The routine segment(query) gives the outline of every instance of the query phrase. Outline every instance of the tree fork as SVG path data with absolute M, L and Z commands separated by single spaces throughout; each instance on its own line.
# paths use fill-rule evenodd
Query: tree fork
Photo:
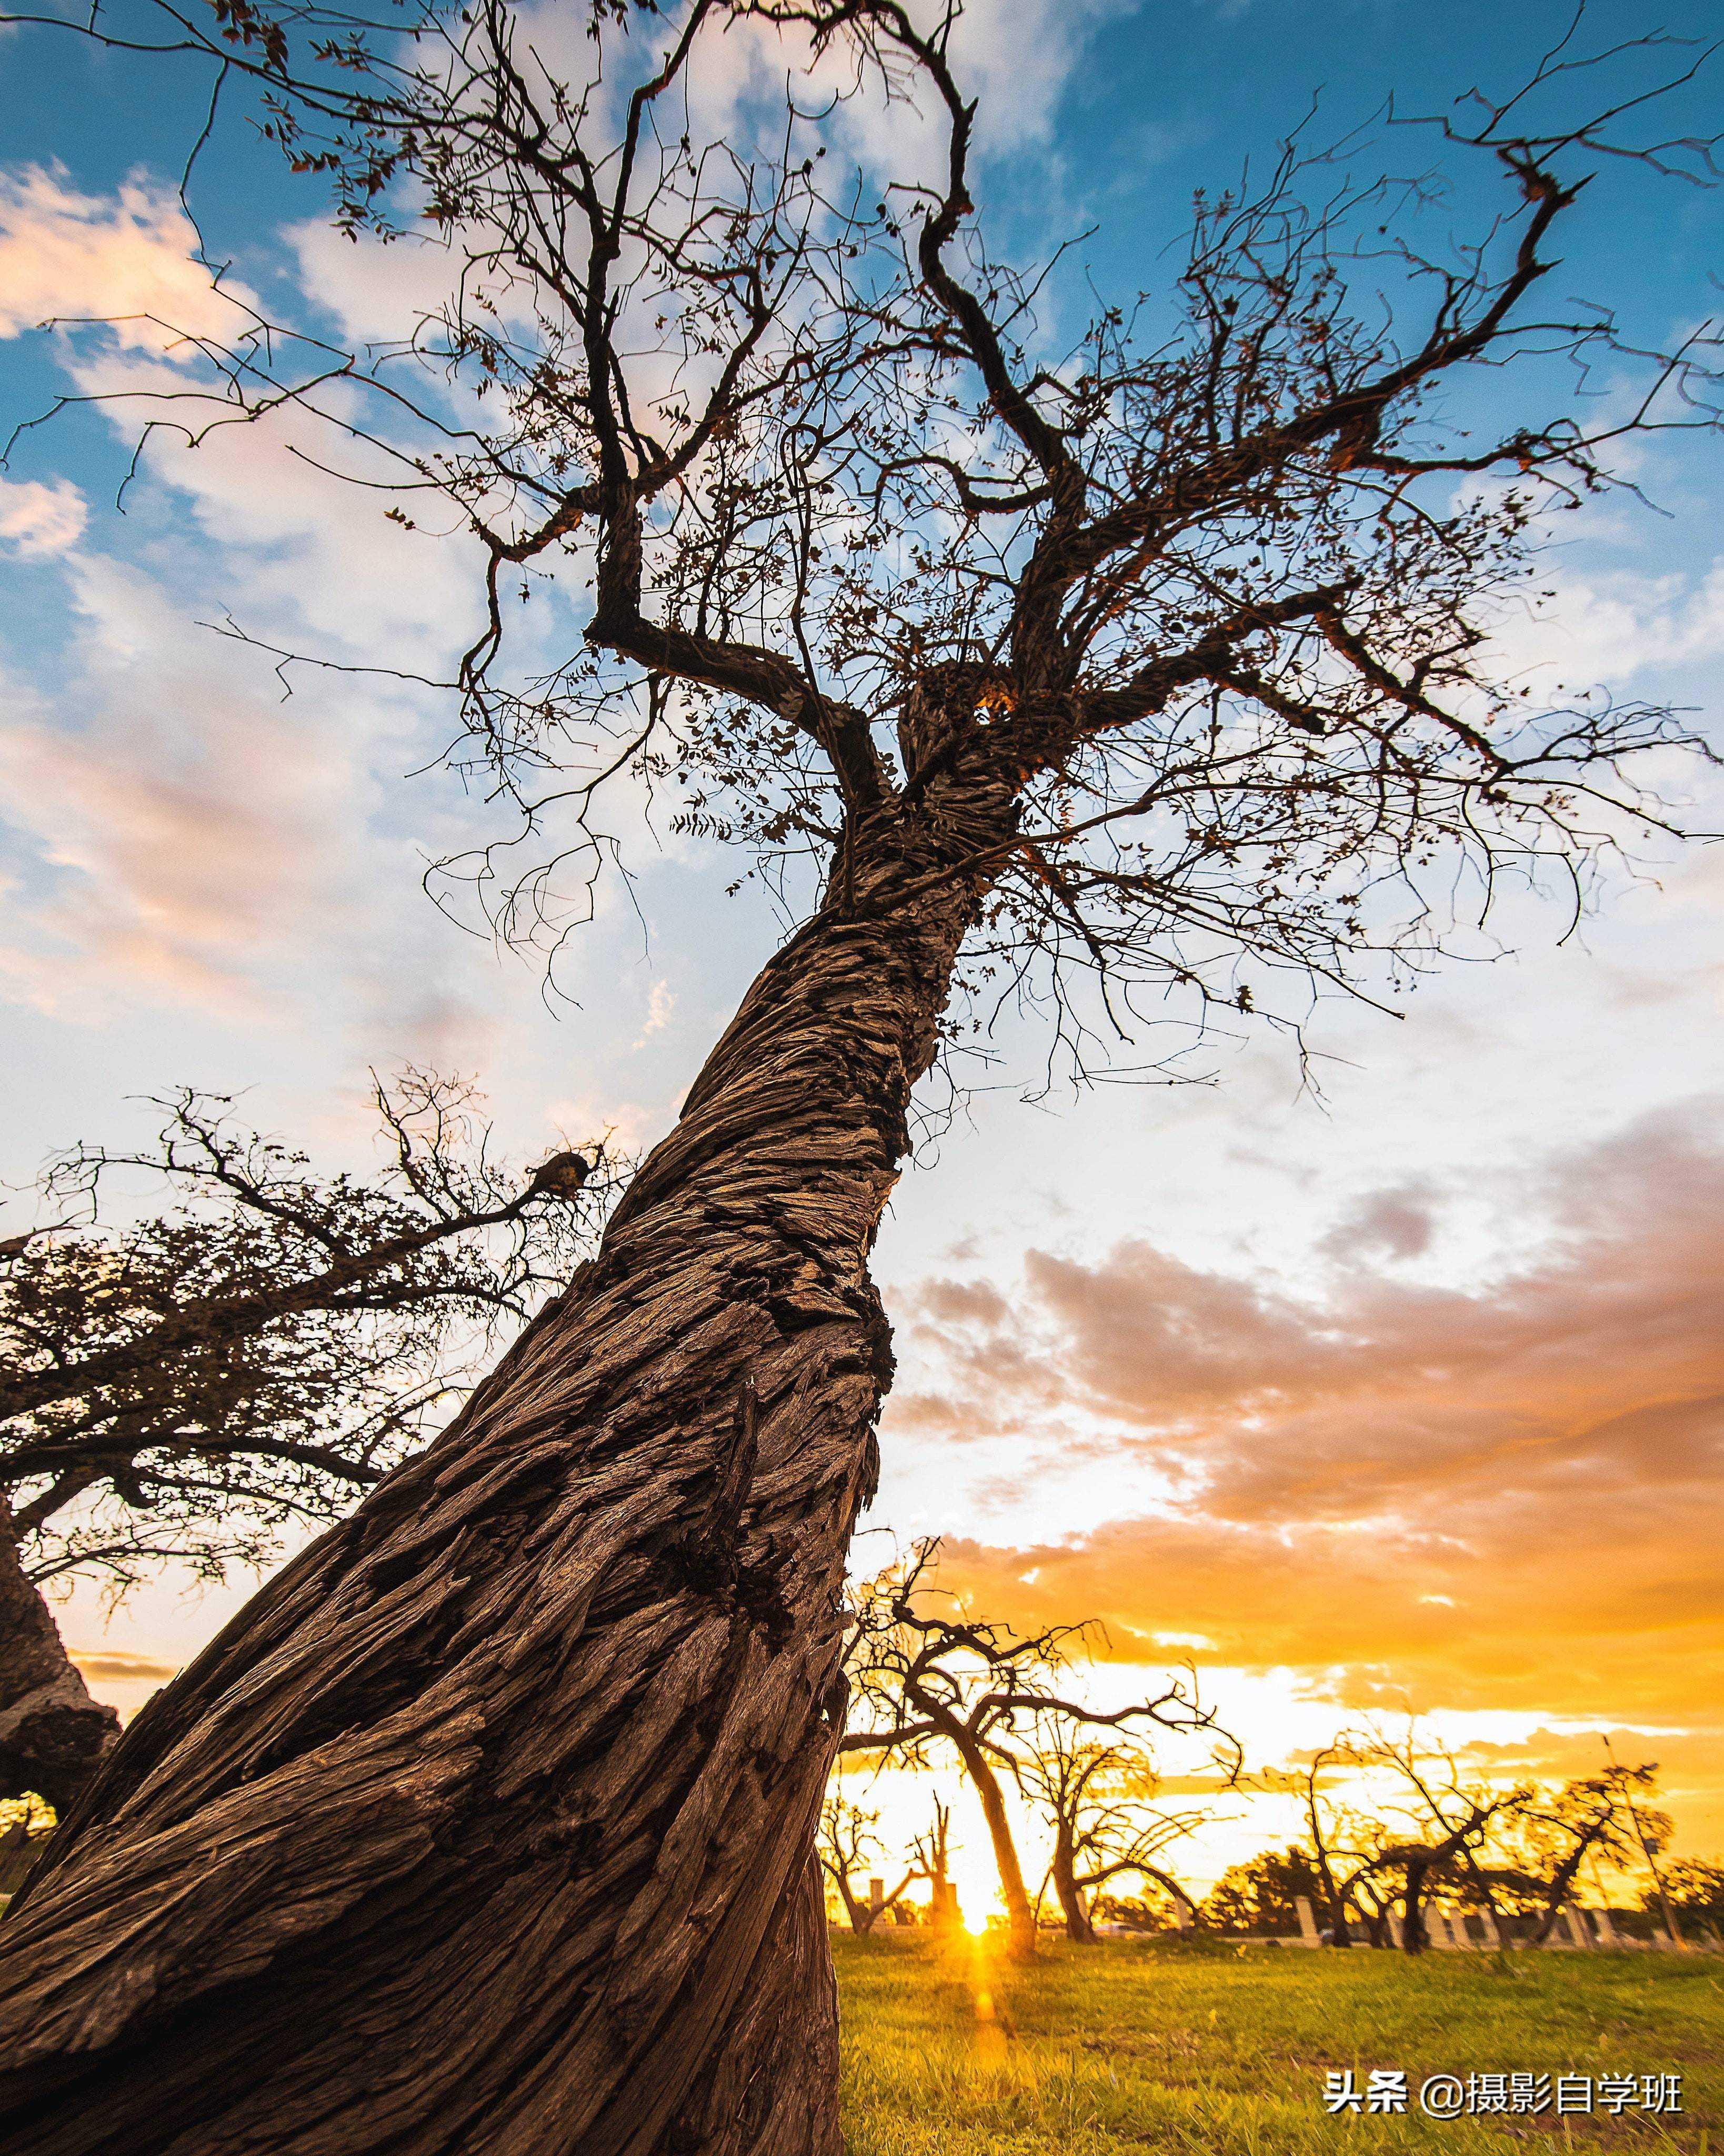
M 951 859 L 931 814 L 882 818 L 857 849 L 858 914 L 819 913 L 762 970 L 692 1091 L 566 1295 L 529 1327 L 446 1434 L 286 1568 L 132 1725 L 0 1933 L 0 2141 L 17 2156 L 837 2156 L 835 2011 L 813 1835 L 844 1702 L 839 1595 L 850 1529 L 877 1474 L 873 1427 L 892 1360 L 866 1257 L 903 1154 L 910 1090 L 931 1063 L 957 950 L 980 904 L 980 880 L 962 876 L 883 913 L 878 902 Z

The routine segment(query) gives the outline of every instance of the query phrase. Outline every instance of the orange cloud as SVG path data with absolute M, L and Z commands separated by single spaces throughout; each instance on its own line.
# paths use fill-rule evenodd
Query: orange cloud
M 1309 1292 L 1197 1270 L 1138 1240 L 1092 1262 L 1031 1250 L 1017 1293 L 985 1281 L 930 1281 L 913 1296 L 905 1346 L 933 1380 L 894 1404 L 892 1423 L 929 1442 L 1020 1437 L 1042 1476 L 1100 1455 L 1162 1476 L 1168 1496 L 1145 1516 L 1100 1519 L 1087 1532 L 1024 1549 L 950 1543 L 946 1576 L 1000 1613 L 1044 1621 L 1092 1614 L 1107 1621 L 1119 1655 L 1148 1660 L 1156 1635 L 1202 1635 L 1220 1664 L 1302 1670 L 1347 1707 L 1407 1703 L 1719 1727 L 1717 1681 L 1724 1617 L 1718 1491 L 1724 1414 L 1724 1162 L 1716 1101 L 1694 1103 L 1525 1178 L 1515 1226 L 1543 1219 L 1546 1255 L 1516 1273 L 1459 1286 L 1419 1283 L 1392 1270 L 1426 1250 L 1434 1219 L 1465 1194 L 1403 1188 L 1369 1196 L 1326 1245 L 1331 1263 Z

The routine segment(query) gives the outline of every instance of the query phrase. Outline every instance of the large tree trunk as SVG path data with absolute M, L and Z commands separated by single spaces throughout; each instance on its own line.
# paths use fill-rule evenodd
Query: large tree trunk
M 947 1732 L 958 1752 L 979 1799 L 989 1834 L 1007 1916 L 1011 1953 L 1018 1959 L 1033 1958 L 1036 1948 L 1036 1918 L 1027 1892 L 999 1779 L 986 1756 L 953 1717 Z
M 80 1672 L 69 1661 L 51 1614 L 20 1563 L 7 1500 L 0 1495 L 0 1799 L 35 1794 L 61 1812 L 70 1807 L 82 1793 L 120 1732 L 115 1711 L 91 1699 Z
M 1316 1860 L 1331 1918 L 1331 1944 L 1337 1948 L 1350 1948 L 1352 1943 L 1346 1916 L 1346 1897 L 1338 1885 L 1321 1838 L 1313 1827 L 1313 1837 L 1316 1855 Z
M 859 843 L 843 881 L 849 907 L 818 915 L 767 965 L 576 1283 L 520 1340 L 448 1434 L 281 1573 L 133 1726 L 0 1933 L 0 2146 L 28 2156 L 837 2156 L 835 2010 L 813 1834 L 844 1707 L 839 1595 L 852 1522 L 875 1482 L 874 1423 L 892 1362 L 865 1259 L 903 1152 L 910 1089 L 931 1061 L 956 950 L 978 903 L 976 880 L 937 886 L 891 914 L 884 895 L 938 864 L 896 819 L 871 856 Z
M 1424 1866 L 1408 1865 L 1407 1871 L 1403 1903 L 1403 1952 L 1410 1955 L 1416 1955 L 1424 1951 L 1427 1943 L 1427 1934 L 1423 1912 Z
M 1076 1943 L 1097 1943 L 1097 1934 L 1075 1875 L 1075 1861 L 1070 1824 L 1063 1820 L 1057 1823 L 1051 1876 L 1065 1922 L 1068 1937 Z

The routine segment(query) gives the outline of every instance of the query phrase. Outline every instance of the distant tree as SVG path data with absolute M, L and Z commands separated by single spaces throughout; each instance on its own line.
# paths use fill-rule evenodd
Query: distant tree
M 1321 1892 L 1312 1897 L 1328 1909 L 1332 1943 L 1349 1945 L 1348 1912 L 1358 1912 L 1381 1943 L 1384 1895 L 1397 1888 L 1403 1905 L 1403 1944 L 1416 1953 L 1429 1942 L 1423 1910 L 1439 1888 L 1458 1904 L 1484 1908 L 1500 1928 L 1509 1912 L 1536 1919 L 1530 1944 L 1546 1943 L 1587 1861 L 1598 1858 L 1625 1870 L 1655 1860 L 1669 1837 L 1670 1820 L 1644 1804 L 1655 1785 L 1656 1767 L 1612 1765 L 1600 1775 L 1577 1779 L 1553 1789 L 1528 1779 L 1506 1786 L 1467 1773 L 1455 1754 L 1410 1724 L 1398 1738 L 1373 1729 L 1342 1733 L 1295 1773 L 1275 1771 L 1263 1778 L 1265 1786 L 1296 1793 L 1304 1806 Z M 1349 1770 L 1366 1781 L 1357 1802 L 1340 1803 L 1323 1778 Z
M 1640 1893 L 1640 1906 L 1649 1910 L 1657 1910 L 1704 1925 L 1719 1943 L 1724 1944 L 1724 1861 L 1677 1858 L 1664 1864 L 1661 1881 L 1650 1881 Z
M 927 1831 L 916 1838 L 912 1851 L 930 1883 L 929 1922 L 936 1928 L 949 1930 L 956 1927 L 959 1913 L 950 1876 L 950 1861 L 953 1847 L 951 1837 L 952 1808 L 936 1792 L 932 1799 L 932 1817 Z
M 1342 1746 L 1359 1764 L 1387 1778 L 1393 1793 L 1382 1806 L 1381 1845 L 1367 1869 L 1370 1877 L 1398 1879 L 1404 1952 L 1417 1955 L 1429 1944 L 1424 1912 L 1429 1897 L 1439 1886 L 1474 1896 L 1496 1914 L 1493 1879 L 1481 1856 L 1505 1821 L 1518 1818 L 1536 1792 L 1529 1783 L 1503 1788 L 1477 1776 L 1468 1776 L 1451 1750 L 1423 1738 L 1411 1720 L 1398 1738 L 1372 1728 L 1342 1738 Z
M 858 1586 L 852 1596 L 854 1629 L 846 1667 L 864 1722 L 841 1739 L 840 1751 L 885 1753 L 919 1764 L 940 1746 L 950 1747 L 976 1791 L 990 1833 L 1014 1954 L 1034 1954 L 1037 1922 L 1013 1835 L 1004 1784 L 1021 1781 L 1032 1751 L 1029 1732 L 1063 1722 L 1071 1730 L 1119 1730 L 1135 1722 L 1187 1731 L 1213 1728 L 1213 1719 L 1186 1683 L 1174 1679 L 1155 1697 L 1107 1713 L 1054 1689 L 1094 1627 L 1079 1623 L 1021 1636 L 1007 1625 L 935 1606 L 956 1600 L 936 1583 L 936 1540 L 919 1543 L 907 1558 Z
M 1205 1927 L 1224 1933 L 1260 1933 L 1286 1937 L 1299 1931 L 1296 1900 L 1301 1896 L 1315 1902 L 1321 1893 L 1321 1882 L 1310 1851 L 1296 1842 L 1283 1849 L 1266 1849 L 1224 1871 L 1200 1906 L 1198 1915 Z
M 1326 1776 L 1366 1763 L 1345 1737 L 1317 1749 L 1297 1772 L 1273 1770 L 1260 1777 L 1263 1787 L 1296 1794 L 1303 1807 L 1319 1891 L 1312 1900 L 1327 1913 L 1330 1943 L 1340 1949 L 1352 1947 L 1349 1912 L 1358 1911 L 1376 1939 L 1382 1931 L 1382 1905 L 1372 1890 L 1373 1877 L 1379 1872 L 1387 1831 L 1364 1810 L 1337 1800 L 1326 1781 Z
M 1096 1941 L 1095 1917 L 1101 1897 L 1116 1900 L 1131 1880 L 1157 1890 L 1186 1911 L 1194 1912 L 1198 1898 L 1159 1861 L 1167 1849 L 1211 1821 L 1208 1809 L 1164 1812 L 1152 1804 L 1160 1784 L 1152 1755 L 1143 1746 L 1098 1741 L 1066 1715 L 1053 1715 L 1037 1721 L 1029 1742 L 1017 1753 L 1015 1770 L 1020 1786 L 1036 1801 L 1054 1830 L 1049 1876 L 1071 1940 L 1087 1944 Z
M 591 1248 L 616 1172 L 600 1148 L 556 1153 L 530 1175 L 495 1159 L 469 1083 L 411 1068 L 372 1092 L 389 1158 L 373 1175 L 318 1174 L 302 1152 L 234 1125 L 231 1100 L 186 1091 L 169 1101 L 157 1146 L 137 1153 L 82 1143 L 51 1163 L 40 1196 L 55 1224 L 0 1245 L 0 1477 L 26 1571 L 38 1583 L 72 1572 L 102 1574 L 120 1589 L 169 1558 L 216 1579 L 233 1563 L 264 1562 L 288 1523 L 338 1517 L 426 1440 L 494 1352 L 498 1332 L 526 1321 Z M 128 1219 L 139 1176 L 167 1190 L 174 1209 Z
M 876 1905 L 867 1894 L 858 1895 L 852 1882 L 870 1850 L 884 1855 L 884 1847 L 873 1830 L 879 1822 L 879 1811 L 868 1812 L 835 1793 L 829 1793 L 822 1810 L 818 1848 L 820 1863 L 839 1894 L 854 1933 L 866 1935 L 881 1916 L 897 1907 L 911 1885 L 929 1875 L 918 1863 L 906 1870 L 896 1886 Z
M 1598 1775 L 1572 1779 L 1553 1792 L 1531 1789 L 1499 1824 L 1499 1837 L 1526 1876 L 1510 1880 L 1528 1902 L 1536 1900 L 1537 1922 L 1528 1943 L 1536 1947 L 1547 1943 L 1588 1857 L 1625 1871 L 1653 1865 L 1673 1830 L 1669 1815 L 1649 1809 L 1644 1800 L 1656 1789 L 1657 1765 L 1650 1763 L 1636 1766 L 1612 1765 Z
M 1662 1819 L 1655 1828 L 1639 1801 L 1633 1776 L 1619 1783 L 1621 1799 L 1637 1844 L 1656 1892 L 1669 1938 L 1680 1950 L 1686 1943 L 1677 1920 L 1660 1861 L 1660 1851 L 1669 1840 L 1670 1822 Z M 1605 1752 L 1614 1774 L 1620 1772 L 1609 1736 L 1604 1738 Z

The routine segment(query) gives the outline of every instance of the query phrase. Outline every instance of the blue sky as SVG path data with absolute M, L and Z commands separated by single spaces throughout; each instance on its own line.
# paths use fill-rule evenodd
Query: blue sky
M 1724 1729 L 1686 1712 L 1724 1600 L 1692 1521 L 1716 1426 L 1718 1245 L 1694 1194 L 1723 1188 L 1717 1154 L 1724 878 L 1717 850 L 1693 850 L 1655 887 L 1611 891 L 1584 933 L 1558 947 L 1553 913 L 1517 917 L 1520 955 L 1433 980 L 1400 1024 L 1340 1004 L 1316 1014 L 1326 1100 L 1302 1092 L 1286 1046 L 1265 1034 L 1216 1044 L 1213 1084 L 1020 1101 L 1043 1045 L 1028 1026 L 1007 1035 L 1005 1069 L 900 1186 L 879 1254 L 904 1365 L 876 1516 L 904 1532 L 943 1531 L 988 1593 L 1042 1615 L 1102 1614 L 1145 1656 L 1189 1635 L 1292 1742 L 1363 1697 L 1414 1697 L 1492 1736 L 1622 1722 L 1680 1730 L 1692 1818 L 1724 1826 Z M 185 1083 L 250 1092 L 258 1118 L 333 1158 L 364 1150 L 364 1069 L 410 1056 L 478 1072 L 517 1158 L 612 1123 L 634 1144 L 657 1136 L 777 930 L 757 891 L 719 900 L 729 870 L 701 846 L 635 835 L 636 906 L 615 892 L 571 954 L 571 1004 L 546 1004 L 536 968 L 446 924 L 418 889 L 423 860 L 484 828 L 484 808 L 426 765 L 449 729 L 434 696 L 303 673 L 286 704 L 267 664 L 198 626 L 230 606 L 250 627 L 439 670 L 472 615 L 459 550 L 410 542 L 261 442 L 155 455 L 115 513 L 129 446 L 109 417 L 85 410 L 23 439 L 4 476 L 46 491 L 1 551 L 3 1024 L 11 1096 L 0 1174 L 22 1183 L 54 1146 L 137 1129 L 136 1096 Z M 988 208 L 997 247 L 1032 252 L 1095 225 L 1080 257 L 1101 286 L 1157 289 L 1193 187 L 1224 187 L 1320 102 L 1316 137 L 1342 136 L 1382 108 L 1436 112 L 1475 83 L 1515 80 L 1568 20 L 1566 8 L 1000 0 L 979 8 Z M 145 342 L 37 332 L 18 310 L 108 314 L 153 277 L 170 304 L 201 304 L 173 195 L 208 88 L 183 63 L 124 61 L 37 29 L 0 38 L 1 250 L 0 411 L 10 425 L 83 380 L 157 366 Z M 1618 496 L 1566 526 L 1547 580 L 1558 595 L 1511 657 L 1713 713 L 1724 638 L 1724 484 L 1717 443 L 1690 435 L 1649 447 L 1634 469 L 1658 510 Z M 318 187 L 282 173 L 234 105 L 199 162 L 192 194 L 210 255 L 274 309 L 333 330 L 419 273 L 321 231 Z M 1721 304 L 1724 199 L 1618 165 L 1602 170 L 1564 256 L 1563 291 L 1611 300 L 1654 341 Z M 182 1601 L 172 1581 L 114 1620 L 83 1597 L 67 1621 L 76 1644 L 180 1660 L 224 1604 Z M 1588 17 L 1595 44 L 1653 27 L 1703 38 L 1712 10 L 1597 6 Z M 1703 131 L 1721 109 L 1721 66 L 1684 101 L 1679 131 Z M 1406 130 L 1380 154 L 1394 170 L 1422 170 L 1435 142 Z M 1501 1651 L 1519 1610 L 1526 1651 Z

